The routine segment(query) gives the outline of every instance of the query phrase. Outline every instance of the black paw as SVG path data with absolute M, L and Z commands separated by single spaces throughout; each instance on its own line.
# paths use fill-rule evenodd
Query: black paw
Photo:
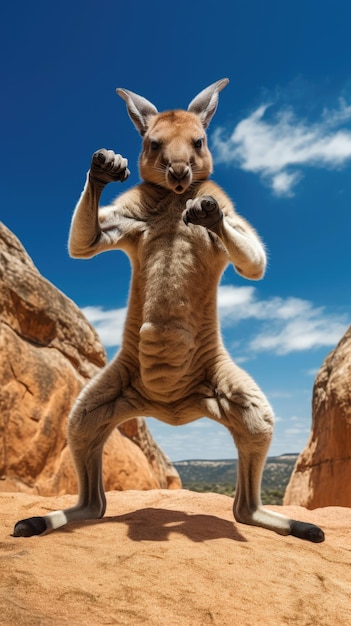
M 216 200 L 211 196 L 201 196 L 201 197 L 186 201 L 186 209 L 183 213 L 183 220 L 186 225 L 190 223 L 203 226 L 207 228 L 211 228 L 222 220 L 223 214 Z
M 35 535 L 39 535 L 47 530 L 47 526 L 44 517 L 33 517 L 26 519 L 22 520 L 16 523 L 13 534 L 14 537 L 29 537 Z
M 115 154 L 112 150 L 100 149 L 94 153 L 90 168 L 89 177 L 91 181 L 103 186 L 104 186 L 110 182 L 114 182 L 118 181 L 123 182 L 127 179 L 131 172 L 127 169 L 128 161 L 119 154 Z
M 297 521 L 293 522 L 290 530 L 290 534 L 296 537 L 317 543 L 324 541 L 325 537 L 323 530 L 317 526 L 312 524 Z

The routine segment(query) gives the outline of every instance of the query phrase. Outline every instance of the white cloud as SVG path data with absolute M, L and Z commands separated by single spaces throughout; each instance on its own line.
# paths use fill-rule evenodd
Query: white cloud
M 312 368 L 306 371 L 306 374 L 315 378 L 318 372 L 319 372 L 319 368 L 315 367 L 317 368 Z
M 351 105 L 347 105 L 345 98 L 341 97 L 339 100 L 339 105 L 338 109 L 334 110 L 330 110 L 326 108 L 323 111 L 322 117 L 325 124 L 331 127 L 338 126 L 343 123 L 348 122 L 351 118 Z
M 293 196 L 292 189 L 294 186 L 302 177 L 300 173 L 288 173 L 284 171 L 272 177 L 271 184 L 274 194 L 278 196 Z
M 281 355 L 303 350 L 336 345 L 348 327 L 346 316 L 326 313 L 324 307 L 314 307 L 311 302 L 299 298 L 291 297 L 286 298 L 272 297 L 266 300 L 259 300 L 256 296 L 257 291 L 255 287 L 220 286 L 219 291 L 219 314 L 224 328 L 232 325 L 242 320 L 251 318 L 262 322 L 261 328 L 255 336 L 249 340 L 248 346 L 253 352 L 268 351 Z
M 121 345 L 124 324 L 127 310 L 126 307 L 118 309 L 105 310 L 100 306 L 89 306 L 82 308 L 82 311 L 89 321 L 95 328 L 99 335 L 101 340 L 106 348 Z
M 213 150 L 216 162 L 233 163 L 245 171 L 257 173 L 269 184 L 276 195 L 285 196 L 292 195 L 294 187 L 302 177 L 301 167 L 338 168 L 344 166 L 351 157 L 351 131 L 339 126 L 351 120 L 351 106 L 343 99 L 339 99 L 339 109 L 323 111 L 319 122 L 309 124 L 295 115 L 291 109 L 284 108 L 267 120 L 267 111 L 273 106 L 269 104 L 262 105 L 246 118 L 239 122 L 229 137 L 225 137 L 226 131 L 222 128 L 217 129 L 213 135 Z
M 275 399 L 277 398 L 281 399 L 282 398 L 284 399 L 291 398 L 293 393 L 280 390 L 276 391 L 271 391 L 267 392 L 267 396 L 271 399 Z
M 309 301 L 293 297 L 284 298 L 272 297 L 265 300 L 257 297 L 257 288 L 252 286 L 244 287 L 237 287 L 229 285 L 220 285 L 218 293 L 218 305 L 219 315 L 223 329 L 227 330 L 246 320 L 255 320 L 256 324 L 252 326 L 252 331 L 247 331 L 245 340 L 248 353 L 266 351 L 281 355 L 320 347 L 335 346 L 347 329 L 348 321 L 345 316 L 337 314 L 327 313 L 323 307 L 316 307 Z M 126 315 L 126 308 L 106 310 L 99 306 L 90 306 L 83 308 L 83 312 L 96 329 L 105 347 L 119 346 L 121 343 L 124 323 Z M 243 361 L 248 355 L 242 355 Z M 242 341 L 242 335 L 238 338 Z
M 286 435 L 290 436 L 294 436 L 305 435 L 309 433 L 310 429 L 309 424 L 307 424 L 305 419 L 296 416 L 292 416 L 288 421 L 289 425 L 284 431 Z
M 345 317 L 337 316 L 325 315 L 312 307 L 304 314 L 281 324 L 276 321 L 269 327 L 268 325 L 250 341 L 250 348 L 254 351 L 269 351 L 281 355 L 287 354 L 296 351 L 302 351 L 320 347 L 335 346 L 343 335 L 347 328 Z
M 251 286 L 244 287 L 226 286 L 219 286 L 218 293 L 218 308 L 221 321 L 225 323 L 227 320 L 230 323 L 244 319 L 248 316 L 248 312 L 251 308 L 254 302 L 254 297 L 255 287 Z

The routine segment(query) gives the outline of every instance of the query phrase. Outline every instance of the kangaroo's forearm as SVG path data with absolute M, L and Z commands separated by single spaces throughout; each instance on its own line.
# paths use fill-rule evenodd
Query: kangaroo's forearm
M 225 217 L 211 229 L 220 237 L 227 250 L 230 259 L 238 273 L 249 279 L 257 280 L 263 277 L 267 263 L 265 250 L 263 245 L 253 229 L 245 224 L 244 220 L 234 217 Z
M 127 167 L 128 161 L 120 155 L 104 148 L 96 151 L 93 155 L 85 186 L 72 218 L 69 240 L 69 252 L 71 256 L 81 258 L 88 258 L 109 248 L 114 248 L 121 243 L 123 235 L 123 228 L 121 228 L 121 214 L 116 218 L 115 209 L 111 211 L 109 216 L 104 215 L 104 226 L 100 228 L 99 215 L 99 202 L 101 194 L 106 184 L 117 181 L 124 182 L 128 177 L 130 173 Z
M 238 273 L 249 279 L 257 280 L 263 277 L 267 263 L 264 246 L 256 232 L 244 218 L 237 214 L 231 200 L 223 190 L 211 180 L 207 180 L 200 184 L 196 195 L 198 200 L 186 206 L 190 208 L 182 215 L 185 222 L 199 223 L 206 227 L 220 238 L 227 252 L 228 256 Z M 214 208 L 209 212 L 203 201 L 211 198 L 217 205 L 217 212 Z M 210 220 L 212 215 L 218 219 Z M 195 220 L 194 209 L 197 214 Z
M 101 234 L 101 230 L 99 224 L 98 214 L 99 202 L 103 187 L 91 180 L 88 174 L 86 183 L 73 215 L 70 229 L 68 246 L 71 257 L 88 257 L 93 256 L 96 248 L 96 244 Z

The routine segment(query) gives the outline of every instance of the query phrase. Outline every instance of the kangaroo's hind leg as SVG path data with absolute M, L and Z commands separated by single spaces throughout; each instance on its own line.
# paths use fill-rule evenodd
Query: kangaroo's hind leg
M 216 391 L 219 407 L 223 422 L 227 425 L 235 441 L 238 451 L 238 473 L 237 484 L 234 502 L 234 516 L 237 521 L 242 523 L 264 527 L 283 535 L 292 535 L 315 542 L 323 541 L 324 533 L 320 528 L 314 525 L 290 519 L 280 514 L 268 510 L 261 505 L 261 482 L 264 465 L 273 432 L 273 411 L 264 395 L 248 374 L 232 363 L 227 362 L 225 368 L 221 369 L 221 379 L 217 378 Z
M 106 505 L 102 474 L 102 453 L 104 444 L 114 428 L 127 419 L 138 414 L 135 403 L 131 404 L 124 395 L 129 383 L 128 371 L 117 359 L 108 365 L 92 379 L 82 391 L 73 407 L 68 422 L 68 440 L 78 479 L 79 489 L 79 495 L 77 504 L 70 508 L 50 513 L 42 517 L 35 517 L 19 521 L 15 526 L 14 536 L 30 536 L 39 534 L 49 529 L 55 529 L 73 520 L 97 519 L 104 516 Z

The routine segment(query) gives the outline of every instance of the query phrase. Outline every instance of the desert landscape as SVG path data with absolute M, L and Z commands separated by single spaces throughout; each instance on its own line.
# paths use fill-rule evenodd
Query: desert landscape
M 163 626 L 200 626 L 211 623 L 220 626 L 288 626 L 349 626 L 351 610 L 351 535 L 350 448 L 351 400 L 349 383 L 351 372 L 351 332 L 350 328 L 322 366 L 314 384 L 312 433 L 306 449 L 299 455 L 285 495 L 284 506 L 266 505 L 271 509 L 324 528 L 325 542 L 317 544 L 234 522 L 231 496 L 214 493 L 197 493 L 182 488 L 177 470 L 152 437 L 142 416 L 129 422 L 113 433 L 104 450 L 104 478 L 107 491 L 107 514 L 102 520 L 71 524 L 57 531 L 29 538 L 12 536 L 15 521 L 69 506 L 75 502 L 76 480 L 66 441 L 66 417 L 79 390 L 106 361 L 104 350 L 96 333 L 75 304 L 39 274 L 20 242 L 5 226 L 0 224 L 1 261 L 0 268 L 0 407 L 0 509 L 1 513 L 0 564 L 0 624 L 4 626 L 94 626 L 113 624 Z
M 75 498 L 71 496 L 52 498 L 22 494 L 0 494 L 1 512 L 1 600 L 0 623 L 6 626 L 57 626 L 63 624 L 90 626 L 113 624 L 163 626 L 198 626 L 208 624 L 220 626 L 255 626 L 259 624 L 278 626 L 297 624 L 301 626 L 345 626 L 350 623 L 351 593 L 351 508 L 329 507 L 309 511 L 299 506 L 269 507 L 323 527 L 326 534 L 325 543 L 316 544 L 278 535 L 267 530 L 237 524 L 233 521 L 231 497 L 217 494 L 199 494 L 184 490 L 150 490 L 140 491 L 109 492 L 106 517 L 96 522 L 78 523 L 39 537 L 15 538 L 11 536 L 15 520 L 30 515 L 39 515 L 55 508 L 69 505 Z

